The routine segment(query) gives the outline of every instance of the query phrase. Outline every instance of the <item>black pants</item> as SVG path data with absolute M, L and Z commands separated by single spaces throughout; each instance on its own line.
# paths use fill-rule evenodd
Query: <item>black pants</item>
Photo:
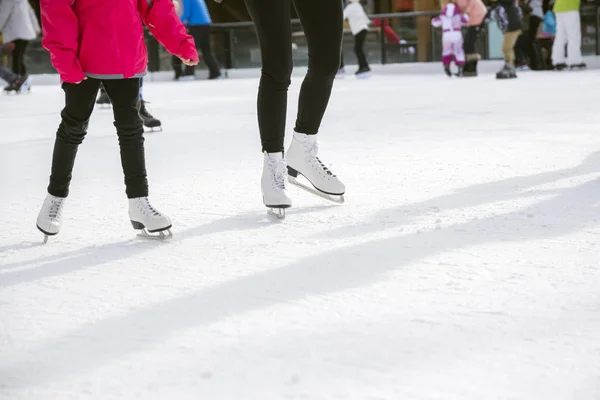
M 13 42 L 15 46 L 12 55 L 12 69 L 15 74 L 20 75 L 24 75 L 27 73 L 26 68 L 24 62 L 24 57 L 27 46 L 29 42 L 27 41 L 18 39 Z
M 244 0 L 256 29 L 261 51 L 262 71 L 257 101 L 259 127 L 263 151 L 272 152 L 283 152 L 286 119 L 287 95 L 293 65 L 292 58 L 292 45 L 290 16 L 292 0 Z M 341 48 L 343 29 L 343 12 L 341 0 L 295 0 L 294 4 L 302 25 L 307 42 L 309 55 L 308 70 L 300 91 L 297 117 L 295 127 L 296 132 L 307 134 L 317 134 L 329 101 L 334 79 L 340 65 Z
M 476 53 L 476 43 L 482 26 L 469 26 L 466 33 L 464 42 L 463 47 L 465 55 L 474 54 Z
M 188 30 L 194 39 L 196 47 L 201 51 L 202 57 L 203 60 L 209 70 L 209 79 L 213 79 L 221 75 L 220 68 L 212 52 L 210 39 L 211 35 L 211 29 L 210 25 L 197 25 L 193 26 L 189 26 Z M 185 70 L 182 72 L 183 63 L 178 57 L 173 56 L 172 61 L 172 65 L 176 73 L 176 77 L 183 75 L 194 75 L 195 70 L 195 66 L 185 66 Z
M 540 70 L 544 69 L 544 63 L 540 51 L 537 38 L 537 33 L 539 26 L 543 21 L 542 19 L 534 15 L 530 15 L 529 19 L 528 42 L 528 48 L 529 52 L 530 64 L 531 69 L 536 70 Z
M 148 185 L 146 176 L 144 146 L 143 127 L 141 119 L 138 113 L 139 103 L 139 79 L 100 80 L 89 78 L 78 84 L 63 83 L 66 104 L 61 113 L 62 120 L 57 131 L 52 163 L 52 167 L 48 192 L 52 195 L 60 197 L 67 197 L 78 147 L 85 137 L 99 88 L 101 82 L 111 101 L 120 146 L 121 162 L 125 178 L 126 192 L 128 198 L 144 197 L 148 195 Z
M 358 65 L 360 70 L 370 69 L 363 49 L 367 33 L 367 30 L 362 30 L 354 36 L 354 51 L 357 57 Z

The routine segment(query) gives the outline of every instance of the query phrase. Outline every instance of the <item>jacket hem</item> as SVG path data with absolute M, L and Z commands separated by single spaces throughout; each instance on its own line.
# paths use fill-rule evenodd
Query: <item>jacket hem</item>
M 134 75 L 127 78 L 122 74 L 99 74 L 83 72 L 88 78 L 98 79 L 115 80 L 120 79 L 141 78 L 145 76 L 146 72 L 139 73 Z

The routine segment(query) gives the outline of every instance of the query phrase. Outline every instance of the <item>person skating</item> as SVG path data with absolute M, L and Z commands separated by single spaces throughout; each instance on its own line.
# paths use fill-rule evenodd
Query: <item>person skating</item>
M 488 10 L 481 0 L 454 0 L 454 2 L 458 7 L 461 13 L 467 14 L 468 18 L 467 26 L 468 26 L 465 37 L 463 47 L 466 61 L 463 70 L 463 77 L 473 77 L 477 76 L 477 66 L 480 56 L 476 50 L 477 39 L 482 29 L 485 24 L 484 20 Z
M 462 76 L 465 62 L 465 54 L 463 48 L 462 26 L 468 22 L 468 18 L 465 14 L 461 14 L 460 10 L 452 0 L 441 9 L 441 14 L 437 17 L 433 18 L 431 22 L 432 26 L 442 28 L 442 61 L 445 73 L 451 78 L 453 74 L 450 68 L 452 62 L 455 63 L 458 69 L 457 76 Z
M 158 130 L 162 130 L 162 126 L 161 121 L 153 116 L 148 110 L 146 106 L 147 101 L 143 100 L 143 78 L 140 78 L 140 89 L 139 94 L 140 104 L 139 113 L 142 120 L 144 126 L 148 128 L 153 132 L 155 128 Z M 110 107 L 111 102 L 109 97 L 106 91 L 102 85 L 100 85 L 100 93 L 95 103 L 101 107 L 101 108 Z
M 516 0 L 499 0 L 493 6 L 492 14 L 499 28 L 503 33 L 502 51 L 504 56 L 505 64 L 501 70 L 496 75 L 496 79 L 508 79 L 517 78 L 515 64 L 515 54 L 514 47 L 518 38 L 521 34 L 523 28 L 522 19 L 522 14 L 521 10 L 518 6 Z
M 9 92 L 13 92 L 19 93 L 29 90 L 29 79 L 22 79 L 10 69 L 0 64 L 0 79 L 1 79 L 8 83 L 8 85 L 4 92 L 11 93 Z M 10 53 L 14 48 L 14 43 L 9 43 L 6 45 L 0 45 L 0 57 L 4 56 Z
M 188 28 L 188 32 L 193 36 L 196 44 L 200 50 L 204 61 L 209 71 L 209 79 L 212 80 L 223 78 L 219 65 L 214 56 L 211 47 L 211 28 L 212 20 L 208 9 L 205 0 L 178 0 L 176 5 L 181 19 L 184 24 Z M 175 73 L 175 80 L 190 78 L 195 79 L 195 68 L 192 66 L 186 66 L 182 69 L 181 61 L 174 57 L 172 63 Z
M 347 19 L 354 38 L 354 51 L 356 55 L 358 63 L 358 69 L 355 74 L 357 78 L 367 78 L 371 76 L 371 72 L 364 50 L 364 44 L 368 31 L 370 20 L 364 10 L 360 3 L 360 0 L 349 0 L 347 5 L 343 11 L 344 19 Z
M 582 69 L 587 66 L 583 61 L 581 49 L 581 33 L 580 0 L 556 0 L 554 4 L 553 10 L 556 16 L 556 34 L 552 48 L 552 62 L 555 69 L 562 70 L 568 67 L 572 69 Z M 565 45 L 567 49 L 567 57 L 565 57 Z
M 129 218 L 134 228 L 146 232 L 169 232 L 171 221 L 169 217 L 159 211 L 149 202 L 144 150 L 143 125 L 138 112 L 140 83 L 139 78 L 146 73 L 147 53 L 143 35 L 142 20 L 151 30 L 155 38 L 172 53 L 180 57 L 188 64 L 197 64 L 198 58 L 192 37 L 186 34 L 185 28 L 176 15 L 173 4 L 168 0 L 155 0 L 151 2 L 131 0 L 108 0 L 100 2 L 41 0 L 41 9 L 44 33 L 42 43 L 50 53 L 52 62 L 59 74 L 65 94 L 65 106 L 61 113 L 62 120 L 56 134 L 48 192 L 37 219 L 37 228 L 45 234 L 45 239 L 60 232 L 65 199 L 68 195 L 72 172 L 78 148 L 84 138 L 100 85 L 104 86 L 111 100 L 119 142 L 122 166 L 125 179 L 126 193 L 129 200 Z M 78 26 L 86 26 L 86 35 L 78 35 Z M 106 30 L 107 25 L 115 29 Z
M 21 92 L 30 89 L 31 80 L 27 72 L 24 60 L 25 53 L 29 42 L 34 39 L 40 34 L 41 30 L 39 23 L 31 6 L 27 0 L 0 0 L 0 29 L 5 43 L 11 43 L 12 67 L 12 72 L 17 75 L 17 79 L 3 89 L 6 92 Z
M 346 187 L 330 169 L 325 166 L 318 156 L 318 131 L 328 104 L 334 80 L 340 64 L 341 46 L 343 30 L 343 13 L 342 2 L 338 0 L 296 0 L 295 6 L 307 39 L 309 56 L 308 71 L 301 88 L 298 103 L 298 111 L 292 143 L 284 155 L 284 143 L 288 90 L 293 66 L 292 59 L 292 33 L 290 17 L 292 0 L 244 0 L 255 26 L 261 50 L 262 68 L 257 101 L 258 121 L 264 161 L 261 179 L 261 190 L 265 206 L 283 218 L 287 207 L 291 207 L 292 202 L 288 189 L 288 176 L 293 182 L 298 175 L 303 175 L 314 186 L 316 193 L 325 197 L 330 196 L 335 200 L 342 200 Z

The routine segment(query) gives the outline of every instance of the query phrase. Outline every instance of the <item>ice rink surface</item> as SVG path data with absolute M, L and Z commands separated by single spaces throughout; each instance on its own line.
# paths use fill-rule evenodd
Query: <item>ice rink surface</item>
M 374 76 L 371 80 L 338 79 L 320 134 L 320 156 L 347 185 L 346 204 L 339 206 L 292 187 L 294 205 L 283 224 L 267 218 L 259 187 L 262 162 L 255 110 L 257 79 L 145 84 L 145 95 L 155 116 L 163 120 L 164 132 L 146 134 L 146 150 L 152 202 L 173 219 L 173 239 L 164 243 L 137 238 L 130 224 L 111 110 L 95 110 L 87 137 L 79 151 L 61 233 L 44 245 L 34 223 L 47 187 L 54 137 L 64 99 L 59 86 L 34 86 L 30 95 L 0 97 L 0 226 L 0 400 L 86 399 L 267 400 L 289 399 L 416 400 L 596 400 L 600 398 L 600 76 L 599 72 L 522 72 L 517 80 L 497 81 L 492 75 L 460 80 L 438 75 Z M 290 88 L 287 143 L 291 140 L 300 80 L 295 78 Z

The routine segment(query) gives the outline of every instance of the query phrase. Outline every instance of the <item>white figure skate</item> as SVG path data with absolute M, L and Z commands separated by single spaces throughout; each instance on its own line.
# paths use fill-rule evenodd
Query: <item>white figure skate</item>
M 62 210 L 64 205 L 65 199 L 48 194 L 45 199 L 37 218 L 37 227 L 44 235 L 44 243 L 47 243 L 49 236 L 53 236 L 59 233 L 61 227 L 62 215 Z
M 261 183 L 263 201 L 266 207 L 269 208 L 268 212 L 281 220 L 285 219 L 285 209 L 291 207 L 292 202 L 287 189 L 286 164 L 282 153 L 268 153 L 264 152 L 264 162 Z
M 318 150 L 317 135 L 307 135 L 294 132 L 293 140 L 286 154 L 286 158 L 288 166 L 289 182 L 309 192 L 317 195 L 331 201 L 338 203 L 344 203 L 345 186 L 330 169 L 326 167 L 318 157 Z M 310 183 L 312 187 L 306 185 L 298 180 L 298 175 L 304 176 Z
M 151 205 L 147 197 L 129 199 L 129 218 L 134 229 L 141 231 L 139 236 L 155 239 L 164 239 L 172 237 L 172 234 L 170 229 L 172 225 L 170 218 L 159 211 Z

